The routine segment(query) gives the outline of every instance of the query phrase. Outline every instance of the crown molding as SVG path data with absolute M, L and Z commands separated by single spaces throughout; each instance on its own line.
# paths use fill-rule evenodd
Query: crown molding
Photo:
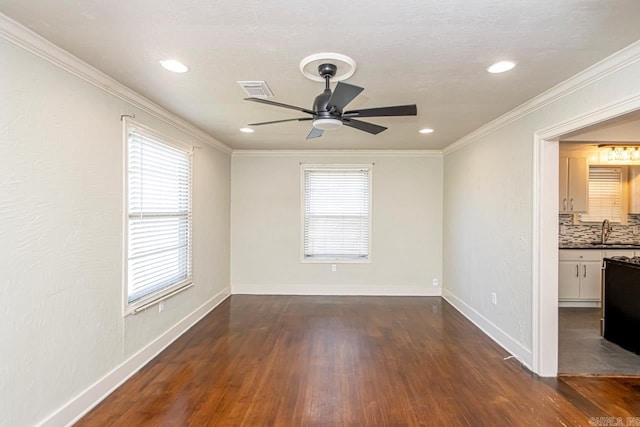
M 622 69 L 640 60 L 640 41 L 637 41 L 584 70 L 535 97 L 451 144 L 443 149 L 443 154 L 447 155 L 462 148 L 491 133 L 544 107 L 557 101 Z
M 442 157 L 442 150 L 233 150 L 232 156 L 235 157 L 326 157 Z
M 232 149 L 187 121 L 146 98 L 61 48 L 19 23 L 0 13 L 0 37 L 17 46 L 45 60 L 55 66 L 75 76 L 157 118 L 204 143 L 209 145 L 231 156 Z

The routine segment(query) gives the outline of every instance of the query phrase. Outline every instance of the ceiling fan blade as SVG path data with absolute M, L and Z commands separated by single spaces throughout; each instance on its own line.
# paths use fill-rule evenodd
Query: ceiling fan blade
M 312 118 L 295 118 L 291 119 L 287 119 L 265 122 L 253 123 L 246 125 L 249 126 L 258 126 L 271 124 L 287 122 L 296 121 L 310 121 L 314 119 Z
M 310 139 L 317 138 L 322 136 L 324 131 L 320 129 L 313 127 L 309 134 L 307 135 L 306 139 Z
M 394 116 L 413 116 L 417 115 L 417 108 L 415 104 L 410 105 L 393 106 L 347 111 L 343 113 L 342 117 L 348 118 L 351 117 L 371 117 Z
M 314 114 L 314 112 L 310 110 L 303 108 L 286 104 L 276 102 L 260 98 L 244 98 L 244 100 L 259 103 L 275 106 L 283 108 L 292 109 L 298 111 L 299 111 L 310 114 Z
M 342 82 L 338 82 L 332 94 L 327 103 L 327 109 L 329 112 L 334 106 L 336 110 L 340 111 L 364 90 L 364 88 Z
M 371 134 L 378 134 L 382 132 L 388 128 L 370 123 L 357 120 L 353 119 L 345 119 L 342 123 L 346 126 L 351 127 L 367 132 Z

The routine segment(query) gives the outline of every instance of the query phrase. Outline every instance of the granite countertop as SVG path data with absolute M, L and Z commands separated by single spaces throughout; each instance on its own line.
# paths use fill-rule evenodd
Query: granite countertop
M 595 249 L 599 250 L 606 249 L 640 249 L 640 241 L 626 242 L 622 242 L 612 241 L 605 244 L 601 244 L 600 242 L 584 242 L 578 243 L 560 244 L 558 249 Z

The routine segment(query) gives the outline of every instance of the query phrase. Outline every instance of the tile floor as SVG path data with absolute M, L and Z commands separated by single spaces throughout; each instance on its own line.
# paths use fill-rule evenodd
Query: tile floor
M 559 374 L 624 375 L 640 375 L 640 356 L 625 350 L 601 337 L 600 332 L 600 308 L 559 308 Z

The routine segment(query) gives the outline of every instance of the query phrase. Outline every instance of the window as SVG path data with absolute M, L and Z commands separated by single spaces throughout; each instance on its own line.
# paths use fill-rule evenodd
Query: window
M 362 166 L 358 165 L 352 166 L 347 165 L 321 166 L 303 165 L 303 261 L 312 262 L 327 262 L 339 260 L 345 262 L 367 262 L 370 257 L 369 243 L 370 223 L 371 165 Z
M 192 275 L 191 230 L 192 157 L 190 148 L 173 142 L 141 126 L 127 124 L 127 184 L 126 267 L 126 292 L 125 313 L 131 313 L 145 305 L 191 284 Z
M 622 169 L 618 167 L 602 167 L 590 166 L 589 171 L 589 189 L 588 212 L 580 215 L 581 222 L 601 222 L 605 219 L 619 223 L 623 221 L 622 185 L 623 179 Z

